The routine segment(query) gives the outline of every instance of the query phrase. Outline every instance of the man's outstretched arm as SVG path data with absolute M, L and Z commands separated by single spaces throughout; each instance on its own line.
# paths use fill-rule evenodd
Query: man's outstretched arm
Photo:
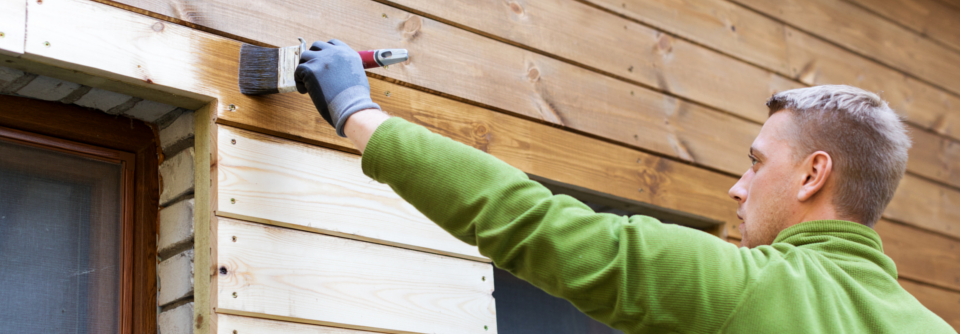
M 585 313 L 614 327 L 633 332 L 715 332 L 735 307 L 750 277 L 756 274 L 759 266 L 747 252 L 706 233 L 683 227 L 663 224 L 653 218 L 641 216 L 627 217 L 596 213 L 576 199 L 562 195 L 557 196 L 519 170 L 483 152 L 433 133 L 422 127 L 382 113 L 369 97 L 369 83 L 351 49 L 337 41 L 316 46 L 304 55 L 307 61 L 297 69 L 298 84 L 302 83 L 302 92 L 309 92 L 322 115 L 363 152 L 362 164 L 365 175 L 386 184 L 430 219 L 459 239 L 477 247 L 497 265 L 553 295 L 567 299 Z

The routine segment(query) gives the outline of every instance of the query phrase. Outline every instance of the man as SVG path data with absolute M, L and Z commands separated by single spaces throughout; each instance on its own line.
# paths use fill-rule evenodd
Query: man
M 369 85 L 357 54 L 342 41 L 315 42 L 296 70 L 299 92 L 310 94 L 320 114 L 361 150 L 363 173 L 388 185 L 430 219 L 459 239 L 475 246 L 496 265 L 550 293 L 568 300 L 589 316 L 628 333 L 952 333 L 956 332 L 898 285 L 895 265 L 882 251 L 880 238 L 873 228 L 904 174 L 910 142 L 897 116 L 876 95 L 848 86 L 821 86 L 778 93 L 768 102 L 771 114 L 749 152 L 754 163 L 729 193 L 739 204 L 743 249 L 705 233 L 680 226 L 662 224 L 651 217 L 598 214 L 569 196 L 555 196 L 524 173 L 484 153 L 397 118 L 386 116 L 370 98 Z

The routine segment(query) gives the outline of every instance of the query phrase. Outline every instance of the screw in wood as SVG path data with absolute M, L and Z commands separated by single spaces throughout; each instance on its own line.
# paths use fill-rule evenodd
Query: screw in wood
M 236 236 L 232 236 L 232 241 L 235 242 L 237 241 L 237 237 Z
M 42 4 L 43 2 L 43 0 L 37 0 L 38 5 L 39 4 Z
M 641 192 L 642 194 L 643 190 L 642 187 L 641 189 L 640 187 L 639 192 Z
M 49 41 L 45 41 L 44 44 L 44 46 L 49 47 L 51 46 L 51 43 Z
M 391 92 L 390 91 L 386 91 L 385 94 L 385 96 L 389 97 L 391 94 Z
M 232 295 L 233 298 L 237 298 L 238 296 L 239 295 L 235 292 L 233 292 Z
M 231 139 L 231 144 L 235 145 L 236 144 L 236 140 L 235 139 Z
M 233 330 L 232 333 L 234 334 L 238 334 L 238 331 L 237 330 Z
M 0 38 L 1 38 L 5 37 L 5 33 L 4 32 L 0 32 Z
M 636 92 L 632 91 L 630 92 L 631 96 L 634 96 L 636 94 L 634 93 Z
M 231 198 L 230 200 L 231 204 L 235 204 L 236 203 L 236 199 L 235 198 Z
M 382 16 L 384 18 L 388 18 L 387 14 L 383 13 Z
M 488 326 L 486 325 L 484 325 L 484 330 L 488 330 Z
M 235 111 L 237 110 L 237 106 L 234 104 L 229 104 L 227 107 L 228 110 L 231 111 Z
M 485 276 L 482 276 L 482 281 L 485 281 Z

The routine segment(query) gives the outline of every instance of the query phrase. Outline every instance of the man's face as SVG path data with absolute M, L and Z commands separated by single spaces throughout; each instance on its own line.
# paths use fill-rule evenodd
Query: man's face
M 781 230 L 793 224 L 790 217 L 794 217 L 799 205 L 797 194 L 801 183 L 797 172 L 797 165 L 793 158 L 793 149 L 788 138 L 791 128 L 792 114 L 786 110 L 773 114 L 765 123 L 750 149 L 750 157 L 754 162 L 753 166 L 745 172 L 738 182 L 729 191 L 729 195 L 738 202 L 738 215 L 744 222 L 738 227 L 742 235 L 741 246 L 752 247 L 771 244 Z

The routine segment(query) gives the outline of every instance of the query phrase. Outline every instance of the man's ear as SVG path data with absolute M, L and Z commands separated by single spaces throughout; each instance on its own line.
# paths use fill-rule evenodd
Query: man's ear
M 829 176 L 832 174 L 832 159 L 829 154 L 823 151 L 816 151 L 806 158 L 803 163 L 804 180 L 798 193 L 798 200 L 802 202 L 807 201 L 820 191 L 825 185 Z

